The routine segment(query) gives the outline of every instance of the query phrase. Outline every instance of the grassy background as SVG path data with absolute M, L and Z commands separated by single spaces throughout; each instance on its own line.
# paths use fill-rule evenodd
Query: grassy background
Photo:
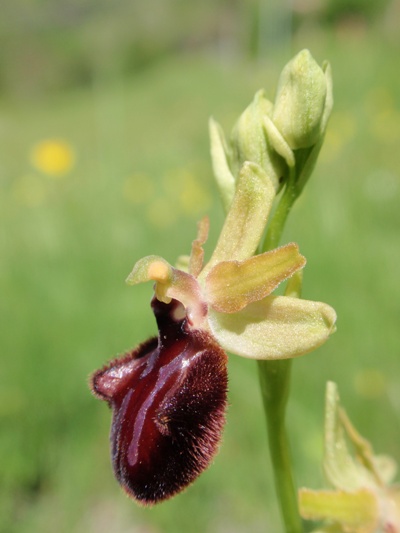
M 212 113 L 227 130 L 258 88 L 264 86 L 272 99 L 281 63 L 219 62 L 204 53 L 173 56 L 135 76 L 116 78 L 33 101 L 0 100 L 1 334 L 0 409 L 0 531 L 6 533 L 66 532 L 163 533 L 182 531 L 224 533 L 278 531 L 279 519 L 275 504 L 255 362 L 230 357 L 230 408 L 222 449 L 213 466 L 185 493 L 153 510 L 139 508 L 123 496 L 113 478 L 109 462 L 108 435 L 111 413 L 88 392 L 87 375 L 107 360 L 137 343 L 156 331 L 149 307 L 151 285 L 128 288 L 123 282 L 137 258 L 154 252 L 173 262 L 179 254 L 188 252 L 199 217 L 209 212 L 212 224 L 211 249 L 223 218 L 212 179 L 208 152 L 207 119 Z M 319 62 L 328 57 L 332 64 L 335 90 L 335 107 L 321 158 L 312 181 L 292 214 L 283 240 L 297 241 L 308 260 L 303 297 L 328 301 L 338 312 L 338 331 L 322 349 L 295 361 L 288 422 L 298 483 L 316 488 L 324 483 L 321 469 L 324 386 L 328 378 L 338 382 L 344 404 L 360 431 L 373 442 L 377 451 L 389 453 L 399 460 L 400 380 L 398 370 L 400 179 L 400 79 L 398 75 L 399 43 L 353 27 L 335 32 L 298 34 L 293 44 L 293 52 L 307 45 Z M 51 137 L 67 139 L 78 155 L 75 168 L 61 180 L 48 177 L 31 166 L 28 153 L 36 142 Z

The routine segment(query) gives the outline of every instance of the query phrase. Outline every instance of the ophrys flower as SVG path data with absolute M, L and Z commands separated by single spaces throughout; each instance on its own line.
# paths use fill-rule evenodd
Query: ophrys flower
M 336 316 L 332 308 L 324 303 L 271 294 L 279 284 L 304 267 L 305 260 L 294 243 L 260 254 L 256 253 L 265 228 L 275 195 L 273 183 L 260 166 L 254 163 L 244 163 L 238 178 L 233 199 L 218 241 L 209 261 L 203 265 L 203 245 L 208 235 L 208 219 L 202 220 L 189 257 L 179 262 L 187 267 L 175 268 L 160 256 L 148 256 L 137 262 L 127 280 L 132 285 L 151 280 L 155 282 L 152 305 L 159 329 L 158 338 L 152 339 L 98 371 L 92 376 L 92 388 L 97 397 L 108 402 L 114 411 L 111 433 L 112 458 L 115 475 L 127 492 L 141 503 L 150 504 L 166 499 L 190 484 L 210 463 L 218 448 L 225 419 L 227 379 L 225 350 L 246 357 L 258 359 L 279 359 L 299 356 L 322 344 L 333 330 Z

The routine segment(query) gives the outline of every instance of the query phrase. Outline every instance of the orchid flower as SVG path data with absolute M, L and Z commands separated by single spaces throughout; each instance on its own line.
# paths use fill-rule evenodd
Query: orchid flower
M 314 533 L 400 533 L 400 486 L 391 484 L 396 472 L 396 464 L 389 456 L 376 456 L 369 442 L 359 434 L 350 421 L 345 411 L 341 406 L 336 384 L 328 381 L 326 397 L 325 434 L 325 449 L 324 468 L 328 480 L 335 490 L 319 490 L 301 489 L 299 495 L 300 510 L 303 518 L 327 521 Z
M 214 251 L 208 263 L 204 267 L 202 245 L 207 239 L 208 223 L 205 219 L 199 224 L 199 236 L 193 243 L 187 271 L 176 269 L 159 256 L 148 256 L 138 261 L 127 279 L 127 283 L 132 285 L 151 280 L 155 281 L 155 294 L 158 300 L 168 304 L 173 298 L 183 305 L 191 329 L 202 329 L 210 333 L 225 350 L 244 357 L 256 359 L 284 359 L 302 355 L 314 349 L 325 341 L 333 330 L 336 317 L 335 312 L 327 304 L 271 294 L 279 284 L 304 267 L 306 260 L 299 252 L 297 244 L 292 243 L 258 255 L 254 255 L 264 230 L 275 194 L 271 181 L 259 166 L 253 163 L 245 163 L 239 176 L 232 204 Z
M 218 449 L 225 420 L 227 383 L 226 352 L 254 359 L 284 359 L 302 355 L 322 344 L 334 330 L 336 314 L 327 304 L 271 294 L 279 285 L 304 267 L 305 259 L 294 242 L 261 254 L 256 253 L 268 219 L 276 192 L 273 182 L 257 163 L 244 162 L 236 182 L 234 195 L 217 243 L 209 261 L 204 264 L 203 246 L 208 236 L 208 218 L 199 223 L 197 239 L 193 241 L 191 253 L 184 268 L 173 267 L 160 256 L 148 256 L 138 261 L 126 280 L 131 285 L 154 280 L 154 295 L 152 303 L 160 335 L 94 373 L 91 383 L 94 394 L 109 403 L 113 410 L 111 437 L 113 466 L 117 478 L 128 494 L 143 504 L 151 504 L 167 499 L 189 485 L 210 463 Z

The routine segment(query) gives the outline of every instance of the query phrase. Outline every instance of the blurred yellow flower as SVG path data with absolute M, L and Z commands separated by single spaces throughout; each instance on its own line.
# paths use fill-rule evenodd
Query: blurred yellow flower
M 37 169 L 46 174 L 53 177 L 59 177 L 68 173 L 73 167 L 75 163 L 75 152 L 72 146 L 64 140 L 54 139 L 46 139 L 34 145 L 31 151 L 30 157 L 32 165 Z

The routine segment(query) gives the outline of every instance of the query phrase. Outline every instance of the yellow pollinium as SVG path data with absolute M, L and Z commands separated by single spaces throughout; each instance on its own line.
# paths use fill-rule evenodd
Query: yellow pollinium
M 165 263 L 161 261 L 155 261 L 149 264 L 148 271 L 148 278 L 160 282 L 167 282 L 170 278 L 170 270 L 169 266 Z

